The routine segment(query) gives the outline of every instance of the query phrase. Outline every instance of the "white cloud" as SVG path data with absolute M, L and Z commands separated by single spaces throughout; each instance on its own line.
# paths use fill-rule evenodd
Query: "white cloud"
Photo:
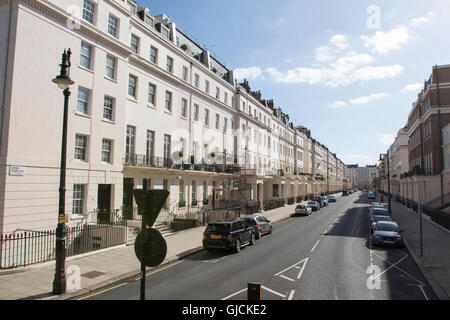
M 386 93 L 376 93 L 378 94 L 373 94 L 366 96 L 359 97 L 351 100 L 350 101 L 351 104 L 355 104 L 362 105 L 367 104 L 372 101 L 378 99 L 380 99 L 388 96 L 387 95 Z
M 346 164 L 357 164 L 360 166 L 373 165 L 377 163 L 378 159 L 378 158 L 363 154 L 348 154 L 350 155 L 345 155 L 341 156 L 341 157 Z
M 429 22 L 429 19 L 424 17 L 421 17 L 417 18 L 413 18 L 411 21 L 411 25 L 415 27 L 416 27 L 424 23 Z
M 395 140 L 396 136 L 392 134 L 378 134 L 378 141 L 387 146 L 390 146 Z
M 315 60 L 319 62 L 324 63 L 330 62 L 335 60 L 337 58 L 332 54 L 332 50 L 329 47 L 323 46 L 316 48 L 315 53 Z
M 250 67 L 246 68 L 239 68 L 234 70 L 234 76 L 239 80 L 245 79 L 250 80 L 255 80 L 259 78 L 263 80 L 265 79 L 263 73 L 262 69 L 259 67 Z
M 401 49 L 402 46 L 409 42 L 412 38 L 409 31 L 407 27 L 401 26 L 388 32 L 378 31 L 374 34 L 376 35 L 370 36 L 362 35 L 361 38 L 364 42 L 364 46 L 370 49 L 373 53 L 380 54 L 384 54 Z
M 329 107 L 333 109 L 337 109 L 346 107 L 347 105 L 347 103 L 343 101 L 336 101 L 332 103 Z
M 402 90 L 403 93 L 413 91 L 419 91 L 423 86 L 423 84 L 419 83 L 413 83 L 411 84 L 407 84 Z
M 436 13 L 432 11 L 430 11 L 426 14 L 429 16 L 433 16 L 437 14 Z
M 335 46 L 340 50 L 343 50 L 349 47 L 349 45 L 347 41 L 347 37 L 346 35 L 338 34 L 339 35 L 335 35 L 330 38 L 329 42 Z
M 311 67 L 298 67 L 282 72 L 272 67 L 266 68 L 265 72 L 269 74 L 275 81 L 282 83 L 298 83 L 321 84 L 331 87 L 345 86 L 355 82 L 364 81 L 387 79 L 391 78 L 399 74 L 403 71 L 403 67 L 399 65 L 383 66 L 367 66 L 375 61 L 372 56 L 365 54 L 350 53 L 345 56 L 341 57 L 326 65 Z

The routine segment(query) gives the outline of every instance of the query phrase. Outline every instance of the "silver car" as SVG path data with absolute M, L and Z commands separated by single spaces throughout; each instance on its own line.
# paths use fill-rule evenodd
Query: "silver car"
M 375 230 L 377 223 L 381 221 L 392 221 L 392 219 L 388 216 L 380 215 L 376 215 L 372 217 L 374 218 L 373 219 L 371 225 L 371 234 Z
M 392 221 L 379 221 L 377 224 L 372 237 L 372 244 L 382 246 L 394 246 L 400 248 L 404 246 L 403 238 L 400 233 L 402 232 L 399 228 L 397 223 Z
M 295 214 L 310 215 L 312 212 L 312 208 L 307 205 L 301 204 L 297 205 L 297 206 L 295 210 Z

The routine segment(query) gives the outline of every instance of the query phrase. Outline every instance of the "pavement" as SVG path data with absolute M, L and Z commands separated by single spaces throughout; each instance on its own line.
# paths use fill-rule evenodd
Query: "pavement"
M 125 279 L 140 277 L 140 264 L 135 255 L 134 246 L 122 246 L 110 248 L 72 257 L 66 258 L 66 265 L 67 293 L 62 295 L 53 295 L 52 290 L 55 268 L 55 261 L 19 268 L 12 270 L 0 271 L 0 300 L 63 300 L 90 293 Z M 151 273 L 153 269 L 161 268 L 196 252 L 203 250 L 202 241 L 205 226 L 201 226 L 172 234 L 166 237 L 167 247 L 167 253 L 166 258 L 161 265 L 155 268 L 147 268 L 147 273 Z M 271 222 L 277 222 L 288 218 L 294 211 L 296 204 L 262 212 Z

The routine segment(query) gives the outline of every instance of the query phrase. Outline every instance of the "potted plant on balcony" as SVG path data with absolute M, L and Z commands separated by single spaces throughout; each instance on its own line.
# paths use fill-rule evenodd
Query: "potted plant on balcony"
M 186 51 L 188 48 L 189 47 L 185 44 L 183 44 L 179 47 L 183 50 Z
M 203 199 L 203 205 L 208 205 L 209 201 L 208 199 Z

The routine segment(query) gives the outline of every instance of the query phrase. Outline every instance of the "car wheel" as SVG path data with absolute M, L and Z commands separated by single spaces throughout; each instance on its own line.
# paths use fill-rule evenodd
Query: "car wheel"
M 256 236 L 256 239 L 261 239 L 262 234 L 260 229 L 259 231 L 258 229 L 258 232 Z
M 256 242 L 254 233 L 251 234 L 250 245 L 254 245 L 255 243 Z
M 241 243 L 239 239 L 237 239 L 236 242 L 235 252 L 238 253 L 240 252 L 241 248 Z
M 272 226 L 270 226 L 268 234 L 272 234 Z

